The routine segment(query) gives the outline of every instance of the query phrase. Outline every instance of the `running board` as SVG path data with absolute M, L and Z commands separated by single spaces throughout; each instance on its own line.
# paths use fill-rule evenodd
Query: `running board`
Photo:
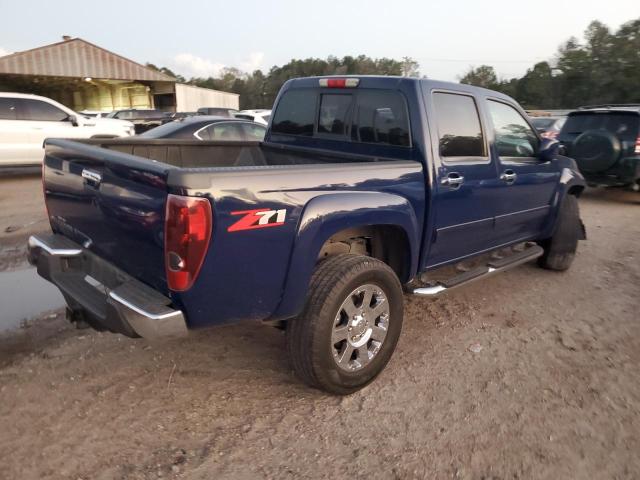
M 534 245 L 512 255 L 496 260 L 491 260 L 484 266 L 478 267 L 445 280 L 439 280 L 435 286 L 415 288 L 411 293 L 423 296 L 434 296 L 457 287 L 470 283 L 481 278 L 485 278 L 496 273 L 504 271 L 535 259 L 543 255 L 544 251 L 542 247 Z

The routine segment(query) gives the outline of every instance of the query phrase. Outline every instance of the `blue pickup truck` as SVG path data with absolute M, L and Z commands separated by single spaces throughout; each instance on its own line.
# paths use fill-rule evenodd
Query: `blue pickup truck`
M 135 337 L 181 335 L 192 329 L 248 320 L 263 321 L 286 330 L 286 345 L 294 371 L 307 384 L 337 394 L 349 394 L 371 382 L 386 366 L 399 339 L 403 318 L 403 292 L 430 297 L 531 260 L 550 270 L 566 270 L 572 262 L 579 240 L 585 238 L 576 200 L 586 185 L 573 160 L 558 154 L 558 143 L 542 140 L 516 101 L 500 93 L 465 85 L 409 78 L 350 76 L 288 80 L 279 94 L 264 142 L 217 142 L 139 138 L 77 141 L 48 139 L 43 166 L 44 192 L 52 233 L 29 239 L 30 260 L 40 275 L 60 288 L 68 304 L 67 315 L 72 322 Z

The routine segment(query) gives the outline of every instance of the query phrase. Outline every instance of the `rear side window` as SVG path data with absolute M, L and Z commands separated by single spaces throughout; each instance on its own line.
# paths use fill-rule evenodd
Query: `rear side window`
M 316 110 L 316 96 L 313 90 L 300 89 L 298 90 L 290 90 L 284 93 L 278 104 L 272 124 L 272 132 L 285 134 L 311 136 L 313 135 L 315 114 Z
M 516 109 L 509 105 L 494 101 L 488 101 L 489 112 L 493 123 L 495 135 L 495 143 L 499 157 L 516 157 L 525 158 L 535 156 L 538 149 L 539 140 L 536 134 L 523 117 Z
M 68 114 L 56 107 L 48 103 L 39 100 L 27 99 L 23 99 L 24 119 L 34 121 L 62 121 L 68 118 Z
M 589 130 L 605 130 L 624 140 L 636 140 L 638 133 L 638 129 L 640 122 L 640 116 L 630 113 L 596 112 L 572 114 L 567 120 L 562 130 L 563 133 L 573 134 L 577 135 Z
M 352 95 L 336 94 L 322 94 L 321 97 L 318 121 L 318 133 L 338 135 L 342 136 L 346 135 L 346 131 L 352 99 Z
M 193 135 L 202 140 L 219 141 L 240 141 L 244 140 L 240 127 L 238 123 L 228 123 L 225 122 L 221 123 L 215 123 L 201 129 Z
M 444 158 L 451 157 L 486 157 L 484 141 L 478 112 L 475 101 L 472 96 L 446 93 L 434 93 L 433 98 L 439 142 L 440 156 Z
M 398 92 L 378 91 L 362 91 L 358 93 L 351 132 L 352 140 L 358 142 L 384 144 L 406 147 L 410 146 L 409 124 L 405 102 L 402 96 Z
M 16 120 L 17 118 L 18 105 L 16 99 L 8 98 L 0 98 L 0 120 Z

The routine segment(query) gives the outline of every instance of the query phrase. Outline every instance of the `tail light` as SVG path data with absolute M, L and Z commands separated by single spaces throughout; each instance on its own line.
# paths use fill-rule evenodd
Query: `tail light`
M 640 136 L 638 136 L 638 138 L 636 140 L 634 153 L 636 154 L 640 154 Z
M 171 290 L 178 291 L 188 290 L 193 284 L 198 275 L 209 245 L 212 229 L 212 215 L 211 206 L 208 199 L 203 198 L 179 196 L 170 194 L 167 199 L 165 225 L 165 267 L 168 285 Z
M 319 80 L 319 86 L 327 88 L 353 88 L 358 86 L 360 80 L 357 78 L 323 78 Z

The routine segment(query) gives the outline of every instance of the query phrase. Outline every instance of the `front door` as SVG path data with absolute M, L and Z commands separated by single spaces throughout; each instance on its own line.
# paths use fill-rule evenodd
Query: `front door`
M 434 91 L 429 95 L 425 95 L 431 119 L 436 120 L 431 125 L 433 147 L 436 169 L 436 179 L 434 203 L 435 213 L 435 235 L 426 254 L 427 261 L 426 268 L 462 259 L 491 247 L 494 241 L 494 229 L 495 191 L 499 184 L 495 162 L 489 154 L 485 134 L 482 127 L 475 97 L 471 95 L 442 91 Z
M 560 173 L 555 163 L 551 161 L 541 162 L 538 157 L 539 143 L 538 135 L 517 109 L 513 106 L 501 101 L 488 99 L 487 104 L 488 116 L 492 124 L 489 134 L 493 139 L 491 154 L 498 167 L 500 185 L 495 192 L 496 197 L 495 226 L 497 243 L 502 244 L 537 238 L 546 225 L 557 188 Z

